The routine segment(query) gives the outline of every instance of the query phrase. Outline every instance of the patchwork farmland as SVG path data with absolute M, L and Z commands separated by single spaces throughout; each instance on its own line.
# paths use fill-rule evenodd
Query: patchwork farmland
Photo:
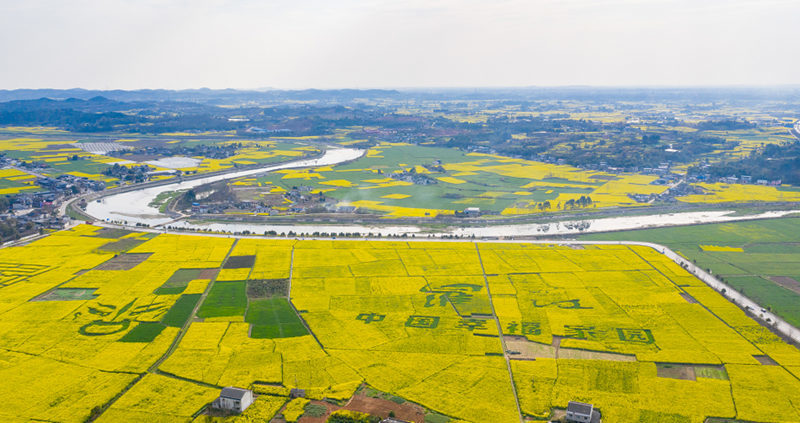
M 33 137 L 16 137 L 6 128 L 0 128 L 0 156 L 39 165 L 36 171 L 10 168 L 0 170 L 0 195 L 14 194 L 44 190 L 37 182 L 37 178 L 69 175 L 103 183 L 109 188 L 125 182 L 107 173 L 115 165 L 127 167 L 148 165 L 155 174 L 149 176 L 152 181 L 173 178 L 177 169 L 187 174 L 217 172 L 241 166 L 267 164 L 306 156 L 317 152 L 318 148 L 293 142 L 269 141 L 216 140 L 213 144 L 220 149 L 236 145 L 236 154 L 223 158 L 214 158 L 201 156 L 185 157 L 133 154 L 145 147 L 191 148 L 209 144 L 207 140 L 198 140 L 175 135 L 173 139 L 134 139 L 122 138 L 109 142 L 79 142 L 58 136 L 43 138 Z
M 269 240 L 140 233 L 81 225 L 25 245 L 0 249 L 0 392 L 6 403 L 0 413 L 8 421 L 266 421 L 280 414 L 287 421 L 314 422 L 331 412 L 355 413 L 354 407 L 372 398 L 385 415 L 388 410 L 428 421 L 485 422 L 488 415 L 496 422 L 544 421 L 572 400 L 593 403 L 609 422 L 704 422 L 708 417 L 756 422 L 800 421 L 800 353 L 669 259 L 649 247 L 629 245 L 548 245 L 523 243 Z M 227 418 L 207 415 L 202 412 L 225 385 L 252 388 L 259 396 L 243 415 Z M 307 398 L 290 399 L 290 389 L 304 389 Z
M 365 155 L 349 163 L 305 169 L 284 169 L 261 176 L 236 178 L 227 184 L 233 194 L 231 200 L 270 204 L 273 211 L 284 213 L 303 208 L 290 193 L 299 191 L 311 199 L 329 199 L 339 208 L 352 208 L 388 218 L 413 218 L 455 215 L 467 209 L 478 209 L 486 213 L 505 217 L 571 211 L 595 211 L 611 208 L 650 207 L 657 196 L 667 194 L 676 184 L 668 184 L 657 175 L 589 170 L 570 166 L 482 153 L 467 153 L 453 149 L 401 143 L 382 142 L 365 150 Z M 675 196 L 676 200 L 687 205 L 760 202 L 800 202 L 800 193 L 792 186 L 771 186 L 718 183 L 693 183 L 691 194 Z M 238 215 L 249 214 L 268 216 L 269 212 L 229 208 L 224 214 Z M 209 191 L 219 191 L 219 187 L 209 187 Z
M 800 232 L 800 218 L 782 218 L 759 221 L 698 225 L 665 229 L 654 229 L 585 235 L 580 238 L 586 240 L 621 240 L 640 241 L 647 240 L 668 246 L 701 267 L 709 270 L 731 287 L 743 293 L 762 306 L 771 310 L 794 326 L 800 325 L 800 257 L 800 246 L 795 235 Z
M 299 186 L 308 187 L 311 194 L 320 194 L 338 200 L 340 205 L 360 208 L 395 218 L 451 215 L 466 208 L 474 207 L 504 215 L 516 215 L 558 211 L 573 208 L 622 207 L 643 205 L 630 198 L 628 194 L 660 194 L 667 190 L 668 186 L 652 184 L 659 177 L 636 174 L 615 175 L 603 172 L 581 170 L 572 166 L 551 164 L 488 154 L 465 153 L 452 149 L 384 142 L 367 150 L 364 156 L 350 163 L 311 169 L 292 169 L 282 170 L 256 178 L 240 178 L 231 183 L 233 187 L 259 199 L 269 194 L 282 194 Z

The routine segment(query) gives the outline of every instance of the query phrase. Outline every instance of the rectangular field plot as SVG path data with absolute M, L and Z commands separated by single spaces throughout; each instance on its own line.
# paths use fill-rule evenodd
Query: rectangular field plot
M 289 279 L 251 279 L 247 281 L 247 296 L 252 299 L 261 298 L 268 298 L 276 296 L 288 297 Z
M 255 255 L 247 255 L 245 256 L 230 256 L 223 266 L 224 269 L 229 269 L 250 268 L 254 265 L 255 261 Z
M 106 262 L 96 267 L 97 270 L 130 270 L 148 259 L 152 255 L 149 253 L 128 253 L 126 254 L 122 254 L 112 258 Z
M 123 229 L 109 228 L 102 228 L 95 232 L 93 236 L 101 238 L 114 239 L 118 239 L 131 234 L 134 232 Z
M 162 322 L 168 326 L 178 327 L 182 327 L 191 315 L 191 313 L 201 296 L 201 294 L 184 294 L 179 297 L 171 308 L 163 317 Z
M 308 332 L 298 317 L 285 298 L 270 298 L 272 299 L 251 300 L 245 317 L 245 321 L 252 324 L 251 331 L 251 337 L 256 338 L 282 338 L 306 335 Z
M 93 293 L 97 288 L 57 288 L 35 298 L 34 301 L 63 301 L 88 300 L 97 297 L 97 295 Z
M 190 269 L 177 269 L 164 284 L 155 290 L 156 294 L 160 295 L 179 294 L 183 292 L 192 280 L 211 279 L 215 275 L 216 269 L 207 269 L 194 268 Z
M 205 300 L 198 311 L 198 316 L 203 318 L 212 317 L 218 317 L 244 315 L 247 304 L 245 285 L 245 281 L 226 281 L 224 282 L 218 282 L 214 284 Z
M 726 365 L 761 366 L 754 354 L 772 357 L 788 370 L 800 363 L 800 354 L 667 258 L 649 248 L 633 246 L 586 246 L 578 250 L 568 246 L 478 243 L 479 256 L 474 252 L 475 244 L 401 243 L 344 243 L 325 250 L 322 244 L 301 241 L 296 247 L 291 299 L 324 349 L 364 373 L 367 383 L 437 410 L 471 420 L 480 420 L 463 401 L 452 407 L 441 397 L 435 407 L 429 396 L 438 389 L 432 379 L 421 382 L 401 378 L 394 381 L 374 369 L 383 368 L 385 373 L 405 373 L 420 365 L 407 362 L 405 357 L 414 357 L 415 363 L 438 357 L 472 356 L 483 372 L 493 355 L 508 354 L 523 414 L 538 418 L 548 418 L 553 408 L 564 408 L 570 399 L 594 403 L 610 421 L 676 421 L 701 422 L 708 416 L 736 418 L 735 396 L 753 393 L 732 393 Z M 493 410 L 499 417 L 514 410 L 497 403 Z M 655 363 L 669 363 L 673 370 L 657 373 Z M 324 274 L 318 272 L 320 262 L 325 263 Z M 508 337 L 504 348 L 499 336 Z M 356 344 L 351 337 L 359 333 Z
M 658 252 L 642 246 L 451 242 L 239 240 L 161 234 L 130 250 L 147 258 L 131 267 L 98 248 L 110 240 L 90 235 L 98 229 L 79 225 L 20 247 L 0 249 L 0 263 L 28 263 L 31 275 L 0 289 L 0 393 L 9 405 L 0 412 L 8 421 L 85 421 L 95 408 L 122 394 L 100 417 L 99 421 L 188 420 L 219 393 L 218 386 L 258 387 L 263 396 L 283 405 L 292 388 L 304 389 L 308 398 L 345 404 L 361 385 L 420 406 L 431 421 L 490 422 L 548 421 L 571 400 L 592 403 L 608 422 L 705 422 L 707 418 L 756 422 L 800 422 L 800 352 L 745 315 L 743 311 Z M 269 421 L 275 414 L 261 415 L 258 407 L 246 410 L 242 419 Z M 251 279 L 223 280 L 217 276 L 220 269 L 227 274 L 251 272 Z M 251 257 L 232 268 L 224 269 L 227 257 Z M 114 264 L 115 272 L 98 267 L 99 263 Z M 136 233 L 120 236 L 143 239 Z
M 140 322 L 131 330 L 122 337 L 118 342 L 152 342 L 165 328 L 164 324 L 157 322 Z
M 132 238 L 126 238 L 110 242 L 100 247 L 100 250 L 117 253 L 124 252 L 134 248 L 143 243 L 147 240 Z

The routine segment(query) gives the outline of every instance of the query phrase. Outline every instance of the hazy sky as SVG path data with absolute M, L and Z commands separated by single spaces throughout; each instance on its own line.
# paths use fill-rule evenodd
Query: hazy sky
M 0 0 L 0 88 L 202 88 L 331 88 L 574 85 L 621 85 L 800 84 L 800 0 L 325 0 Z

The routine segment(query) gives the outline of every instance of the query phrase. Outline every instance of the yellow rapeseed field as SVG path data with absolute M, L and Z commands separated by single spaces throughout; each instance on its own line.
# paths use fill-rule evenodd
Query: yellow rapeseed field
M 711 203 L 734 202 L 793 202 L 800 201 L 800 191 L 788 190 L 782 190 L 778 187 L 757 185 L 732 184 L 718 183 L 711 184 L 705 183 L 693 184 L 705 190 L 705 194 L 696 194 L 678 197 L 678 200 L 690 203 Z
M 702 422 L 708 417 L 746 420 L 799 421 L 800 353 L 666 257 L 647 247 L 506 243 L 368 241 L 303 241 L 146 234 L 81 225 L 25 245 L 0 249 L 0 394 L 6 400 L 0 416 L 11 421 L 35 420 L 83 421 L 99 406 L 100 421 L 256 421 L 273 417 L 287 402 L 290 388 L 304 388 L 309 399 L 348 400 L 362 383 L 462 422 L 518 422 L 521 415 L 543 420 L 572 400 L 590 402 L 602 411 L 604 420 L 623 422 Z M 254 388 L 257 402 L 241 416 L 226 418 L 197 415 L 217 396 L 222 385 Z M 285 308 L 265 309 L 266 293 L 246 289 L 246 281 L 280 287 Z M 282 412 L 289 422 L 301 418 L 307 400 L 293 400 Z M 140 242 L 123 253 L 105 252 L 103 245 L 129 238 Z M 274 323 L 279 314 L 298 323 Z
M 744 252 L 743 248 L 739 247 L 722 246 L 710 245 L 699 245 L 700 249 L 704 251 L 715 252 Z

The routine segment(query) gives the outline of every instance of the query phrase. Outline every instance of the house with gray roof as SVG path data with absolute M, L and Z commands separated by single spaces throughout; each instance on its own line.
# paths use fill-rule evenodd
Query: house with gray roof
M 595 410 L 592 404 L 590 404 L 574 401 L 570 401 L 566 410 L 566 421 L 573 423 L 599 423 L 601 416 L 599 411 Z
M 238 413 L 242 412 L 251 405 L 254 399 L 252 390 L 233 387 L 226 387 L 223 388 L 219 397 L 212 403 L 212 407 L 223 410 L 232 411 Z

